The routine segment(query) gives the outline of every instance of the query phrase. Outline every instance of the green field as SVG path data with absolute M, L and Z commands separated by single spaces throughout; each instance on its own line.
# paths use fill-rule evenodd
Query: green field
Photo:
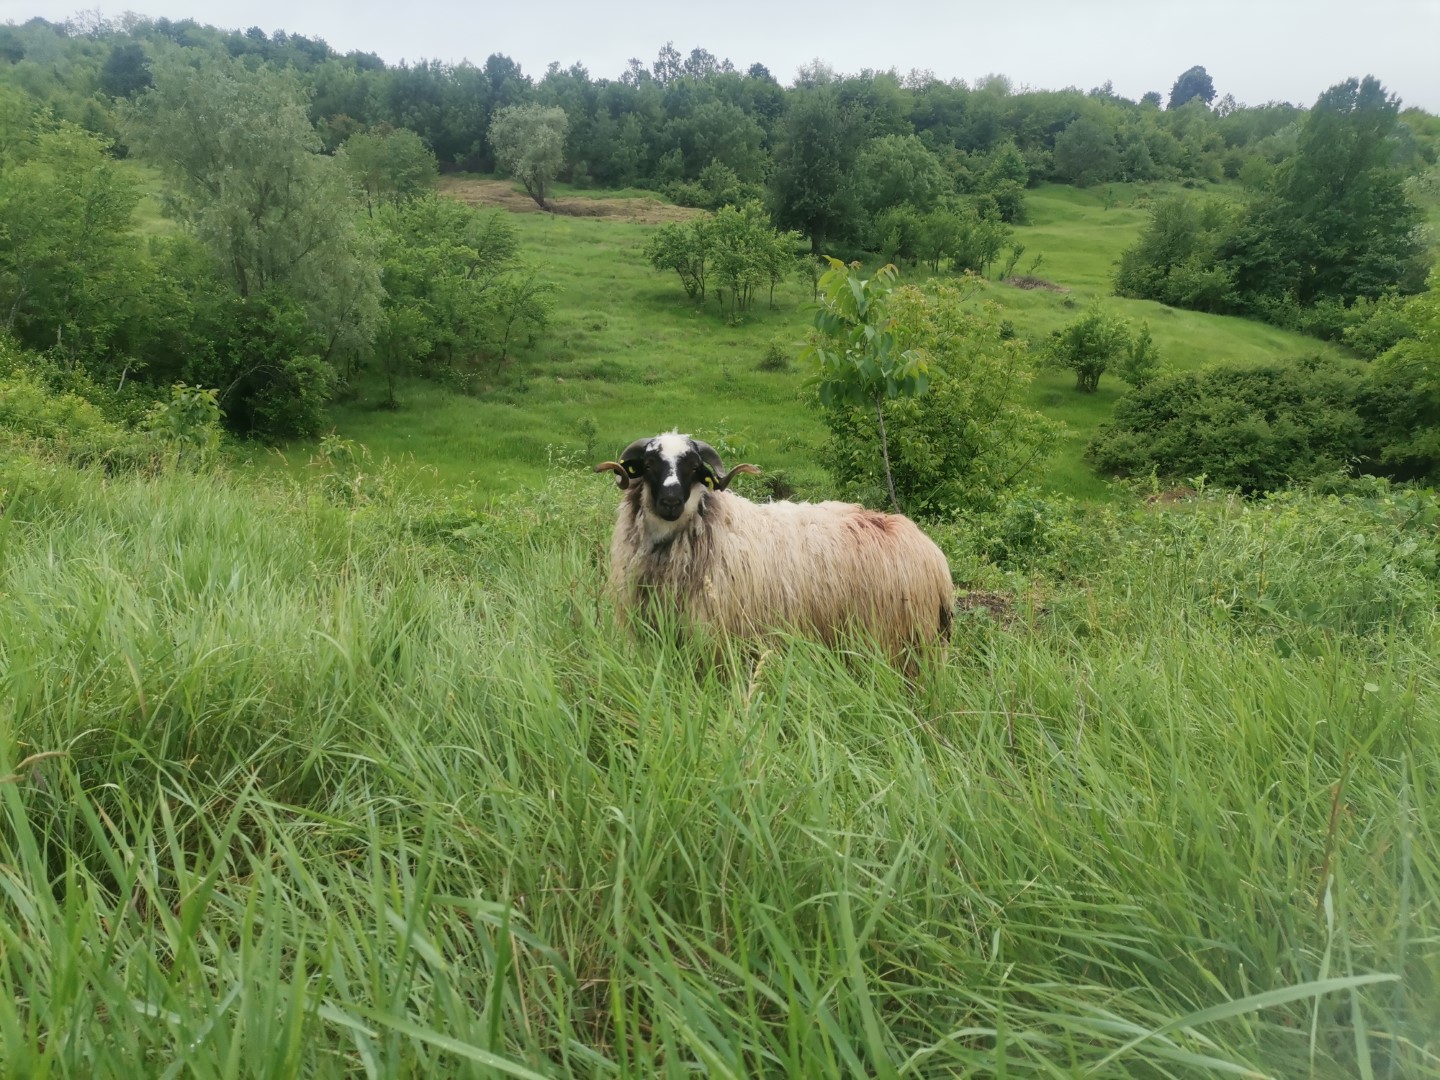
M 333 409 L 335 432 L 366 445 L 375 459 L 403 463 L 422 486 L 472 485 L 483 494 L 496 494 L 539 482 L 550 449 L 606 457 L 637 436 L 675 428 L 733 446 L 769 470 L 782 469 L 801 485 L 824 480 L 813 456 L 824 429 L 801 395 L 806 369 L 797 361 L 787 373 L 756 369 L 772 340 L 798 358 L 813 311 L 810 283 L 794 281 L 779 292 L 774 310 L 762 305 L 739 326 L 727 326 L 712 304 L 702 308 L 687 301 L 677 279 L 652 271 L 640 253 L 654 227 L 607 219 L 528 213 L 513 215 L 527 257 L 545 267 L 560 288 L 552 327 L 506 364 L 480 368 L 473 397 L 451 393 L 433 381 L 409 380 L 401 389 L 402 410 L 379 409 L 385 394 L 377 382 L 360 381 L 359 396 Z M 1106 192 L 1047 184 L 1027 194 L 1029 223 L 1016 230 L 1026 249 L 1021 269 L 1043 254 L 1037 275 L 1068 291 L 1023 290 L 992 281 L 980 300 L 996 302 L 1022 335 L 1036 342 L 1075 317 L 1097 296 L 1129 319 L 1148 321 L 1165 363 L 1177 368 L 1334 351 L 1332 346 L 1253 321 L 1212 316 L 1108 296 L 1115 261 L 1148 219 L 1142 200 L 1156 191 L 1111 184 L 1114 207 L 1106 210 Z M 1029 391 L 1032 404 L 1068 425 L 1069 432 L 1046 477 L 1050 489 L 1086 498 L 1107 498 L 1106 484 L 1082 461 L 1083 447 L 1126 386 L 1109 376 L 1095 395 L 1075 394 L 1072 376 L 1042 371 Z M 302 444 L 285 450 L 290 469 L 299 471 L 311 452 Z

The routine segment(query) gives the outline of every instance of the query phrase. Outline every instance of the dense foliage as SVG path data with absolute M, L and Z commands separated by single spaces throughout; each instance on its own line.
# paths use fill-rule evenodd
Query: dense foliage
M 141 197 L 132 170 L 121 168 L 105 139 L 50 115 L 33 99 L 0 85 L 0 317 L 18 342 L 117 390 L 141 388 L 160 400 L 175 380 L 214 388 L 230 429 L 275 440 L 315 433 L 337 388 L 367 365 L 432 373 L 506 355 L 512 341 L 546 325 L 550 285 L 522 263 L 515 241 L 500 222 L 463 206 L 424 198 L 435 177 L 435 158 L 413 132 L 392 130 L 355 134 L 337 155 L 327 155 L 306 113 L 307 90 L 292 69 L 248 67 L 224 58 L 197 69 L 174 54 L 146 69 L 152 77 L 118 108 L 129 150 L 157 166 L 165 181 L 164 205 L 181 229 L 149 240 L 136 233 L 135 210 Z
M 876 506 L 886 501 L 916 517 L 937 518 L 989 507 L 1039 474 L 1058 434 L 1057 426 L 1022 404 L 1024 391 L 1033 376 L 1025 344 L 1003 336 L 996 310 L 975 314 L 965 306 L 975 285 L 888 288 L 893 279 L 863 280 L 842 266 L 827 274 L 831 284 L 810 352 L 816 362 L 817 399 L 830 434 L 821 456 L 840 494 Z
M 644 256 L 657 271 L 675 271 L 688 297 L 701 301 L 712 295 L 721 311 L 733 321 L 746 312 L 764 291 L 773 304 L 775 286 L 801 269 L 797 254 L 800 234 L 775 230 L 760 204 L 754 200 L 742 206 L 724 206 L 711 216 L 662 225 L 644 247 Z
M 1175 198 L 1159 204 L 1141 241 L 1124 254 L 1115 282 L 1118 293 L 1213 312 L 1248 314 L 1338 337 L 1343 327 L 1308 314 L 1321 305 L 1337 310 L 1396 291 L 1413 293 L 1421 289 L 1432 260 L 1420 227 L 1422 214 L 1406 191 L 1399 102 L 1372 77 L 1340 83 L 1323 93 L 1297 130 L 1294 149 L 1240 205 Z
M 1401 479 L 1414 479 L 1440 484 L 1440 276 L 1436 279 L 1428 293 L 1410 300 L 1399 314 L 1407 332 L 1375 361 L 1368 376 L 1368 392 L 1361 410 L 1375 435 L 1378 460 L 1372 463 L 1376 469 Z
M 1165 481 L 1192 482 L 1203 476 L 1208 484 L 1250 492 L 1278 490 L 1291 483 L 1343 471 L 1365 456 L 1369 441 L 1358 410 L 1364 387 L 1362 366 L 1357 363 L 1275 362 L 1254 366 L 1220 366 L 1162 376 L 1122 397 L 1116 404 L 1113 420 L 1091 444 L 1087 453 L 1098 469 L 1109 475 L 1144 476 L 1153 473 Z
M 651 65 L 636 60 L 616 78 L 596 77 L 579 65 L 529 75 L 503 54 L 491 54 L 483 63 L 426 61 L 390 66 L 368 52 L 337 53 L 321 41 L 283 32 L 221 30 L 188 21 L 131 19 L 113 24 L 90 16 L 59 24 L 38 20 L 0 27 L 0 81 L 21 88 L 58 116 L 108 136 L 119 134 L 114 104 L 143 95 L 156 69 L 178 57 L 196 69 L 228 59 L 290 71 L 307 91 L 306 108 L 328 151 L 357 133 L 407 129 L 422 138 L 443 169 L 494 170 L 502 159 L 543 161 L 546 179 L 611 188 L 641 186 L 667 191 L 683 203 L 714 208 L 767 194 L 777 225 L 806 232 L 815 250 L 841 254 L 875 242 L 873 222 L 882 209 L 904 206 L 925 214 L 937 195 L 993 197 L 1007 223 L 1023 214 L 1023 186 L 1045 179 L 1076 183 L 1269 177 L 1304 148 L 1304 110 L 1281 102 L 1246 107 L 1224 97 L 1213 109 L 1214 84 L 1202 66 L 1181 73 L 1163 110 L 1158 90 L 1137 102 L 1119 97 L 1107 83 L 1089 90 L 1017 90 L 1001 76 L 966 82 L 872 71 L 847 76 L 813 63 L 787 88 L 759 63 L 743 70 L 699 47 L 684 55 L 667 44 Z M 1411 171 L 1434 163 L 1440 130 L 1415 110 L 1396 119 L 1390 141 L 1400 168 Z M 544 128 L 546 146 L 494 142 L 516 110 L 561 109 L 565 122 Z M 1373 202 L 1390 206 L 1392 195 L 1376 190 Z
M 1146 332 L 1136 336 L 1123 362 L 1135 391 L 1117 401 L 1112 419 L 1091 442 L 1086 455 L 1105 475 L 1154 476 L 1166 482 L 1188 482 L 1203 475 L 1210 483 L 1247 492 L 1270 491 L 1328 474 L 1365 473 L 1402 481 L 1440 482 L 1440 287 L 1402 304 L 1372 304 L 1365 320 L 1354 325 L 1373 334 L 1372 341 L 1391 344 L 1372 363 L 1282 359 L 1258 365 L 1225 365 L 1159 375 L 1152 364 L 1139 364 L 1148 374 L 1134 378 L 1139 353 L 1152 348 Z

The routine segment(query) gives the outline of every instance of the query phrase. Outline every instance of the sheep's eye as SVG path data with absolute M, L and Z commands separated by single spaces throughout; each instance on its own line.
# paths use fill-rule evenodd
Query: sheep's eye
M 624 467 L 627 475 L 631 478 L 638 478 L 642 473 L 642 468 L 638 463 L 632 462 L 624 463 Z

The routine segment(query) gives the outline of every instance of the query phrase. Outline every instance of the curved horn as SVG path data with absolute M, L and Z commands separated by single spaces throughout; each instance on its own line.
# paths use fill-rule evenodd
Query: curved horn
M 593 471 L 598 473 L 608 470 L 615 472 L 617 476 L 617 487 L 621 490 L 628 489 L 632 476 L 628 467 L 633 465 L 642 457 L 652 438 L 642 438 L 633 442 L 623 451 L 619 461 L 606 461 L 594 466 Z
M 614 471 L 617 477 L 616 484 L 619 489 L 624 490 L 629 487 L 629 478 L 623 465 L 616 461 L 608 461 L 597 464 L 592 468 L 596 474 L 608 470 Z
M 736 466 L 718 477 L 716 483 L 716 490 L 725 490 L 733 478 L 741 474 L 761 475 L 762 471 L 757 465 L 745 463 Z
M 623 451 L 620 459 L 622 462 L 634 458 L 642 457 L 647 446 L 653 441 L 653 437 L 645 437 L 634 441 Z
M 702 459 L 718 476 L 723 473 L 724 469 L 723 461 L 717 451 L 706 442 L 692 438 L 690 440 Z

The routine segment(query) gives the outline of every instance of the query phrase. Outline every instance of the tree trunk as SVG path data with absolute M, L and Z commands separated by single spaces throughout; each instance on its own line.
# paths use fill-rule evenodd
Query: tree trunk
M 899 503 L 894 484 L 892 470 L 888 450 L 888 440 L 883 415 L 883 401 L 877 399 L 876 404 L 877 418 L 886 480 L 892 508 L 895 513 L 903 513 Z

